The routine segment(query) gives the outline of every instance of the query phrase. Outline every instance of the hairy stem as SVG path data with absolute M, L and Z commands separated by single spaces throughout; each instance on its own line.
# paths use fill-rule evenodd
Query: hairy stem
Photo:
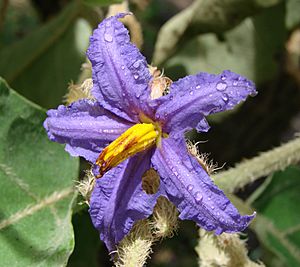
M 300 162 L 300 137 L 298 137 L 293 140 L 276 148 L 266 152 L 261 153 L 260 155 L 254 158 L 243 162 L 238 164 L 233 168 L 226 171 L 221 172 L 213 176 L 214 179 L 217 185 L 225 191 L 228 192 L 233 192 L 238 189 L 242 188 L 249 183 L 250 183 L 261 177 L 266 176 L 276 171 L 285 169 L 288 166 Z
M 142 267 L 145 265 L 146 261 L 150 256 L 151 251 L 151 246 L 154 241 L 151 231 L 151 227 L 148 220 L 141 220 L 136 223 L 129 235 L 128 235 L 122 240 L 118 246 L 115 264 L 116 267 Z

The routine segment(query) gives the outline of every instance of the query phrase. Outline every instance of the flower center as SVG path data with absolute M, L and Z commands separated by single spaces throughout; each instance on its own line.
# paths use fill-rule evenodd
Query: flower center
M 95 178 L 100 178 L 105 172 L 116 166 L 131 156 L 143 151 L 147 149 L 160 142 L 162 134 L 161 128 L 158 123 L 151 122 L 149 123 L 140 123 L 136 124 L 130 128 L 126 131 L 103 150 L 96 161 L 96 163 L 99 167 L 99 175 Z

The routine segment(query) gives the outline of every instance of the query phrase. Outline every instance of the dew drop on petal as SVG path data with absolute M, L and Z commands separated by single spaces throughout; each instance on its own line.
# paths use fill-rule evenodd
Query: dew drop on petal
M 227 94 L 224 93 L 222 96 L 223 101 L 226 103 L 227 103 L 229 99 Z
M 239 81 L 234 80 L 236 81 L 233 81 L 233 86 L 237 86 L 238 82 Z
M 224 203 L 219 206 L 221 210 L 225 210 L 228 204 L 226 202 Z
M 258 94 L 257 91 L 251 91 L 250 94 L 251 97 L 253 97 L 257 95 Z
M 200 89 L 201 87 L 202 86 L 198 85 L 197 84 L 196 89 Z
M 121 69 L 124 70 L 125 68 L 124 64 L 123 66 L 122 64 Z
M 194 90 L 190 90 L 189 94 L 192 95 L 193 95 L 194 92 L 192 91 Z
M 203 197 L 201 193 L 200 192 L 196 192 L 195 197 L 196 204 L 197 202 L 198 204 L 202 202 Z
M 226 80 L 226 76 L 224 75 L 222 75 L 221 78 L 221 80 L 224 80 L 222 81 Z
M 224 91 L 227 87 L 227 84 L 224 82 L 219 82 L 218 84 L 217 82 L 216 89 L 220 91 Z
M 139 77 L 139 75 L 135 74 L 134 77 L 134 78 L 136 81 Z
M 135 61 L 133 64 L 134 69 L 135 68 L 139 68 L 140 64 L 140 61 Z
M 190 192 L 192 192 L 192 191 L 194 187 L 191 183 L 190 185 L 187 186 L 187 190 Z
M 113 38 L 110 34 L 106 33 L 104 35 L 104 40 L 108 42 L 112 42 L 113 40 Z

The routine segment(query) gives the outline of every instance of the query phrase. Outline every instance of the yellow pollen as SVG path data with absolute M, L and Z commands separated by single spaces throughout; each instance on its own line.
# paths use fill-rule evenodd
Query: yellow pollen
M 155 124 L 151 123 L 140 123 L 134 125 L 126 131 L 103 150 L 96 161 L 96 163 L 100 168 L 100 174 L 95 178 L 100 178 L 104 173 L 117 165 L 136 153 L 141 152 L 147 149 L 156 144 L 157 140 L 161 139 L 161 130 L 159 126 Z

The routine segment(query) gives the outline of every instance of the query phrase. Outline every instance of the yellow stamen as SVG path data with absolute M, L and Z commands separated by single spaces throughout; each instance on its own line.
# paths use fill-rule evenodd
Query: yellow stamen
M 161 130 L 159 126 L 155 124 L 151 123 L 139 123 L 131 127 L 104 149 L 99 156 L 96 163 L 100 168 L 100 175 L 97 176 L 97 178 L 101 177 L 104 173 L 117 165 L 131 156 L 137 153 L 145 150 L 156 144 L 157 140 L 160 139 L 161 134 Z

